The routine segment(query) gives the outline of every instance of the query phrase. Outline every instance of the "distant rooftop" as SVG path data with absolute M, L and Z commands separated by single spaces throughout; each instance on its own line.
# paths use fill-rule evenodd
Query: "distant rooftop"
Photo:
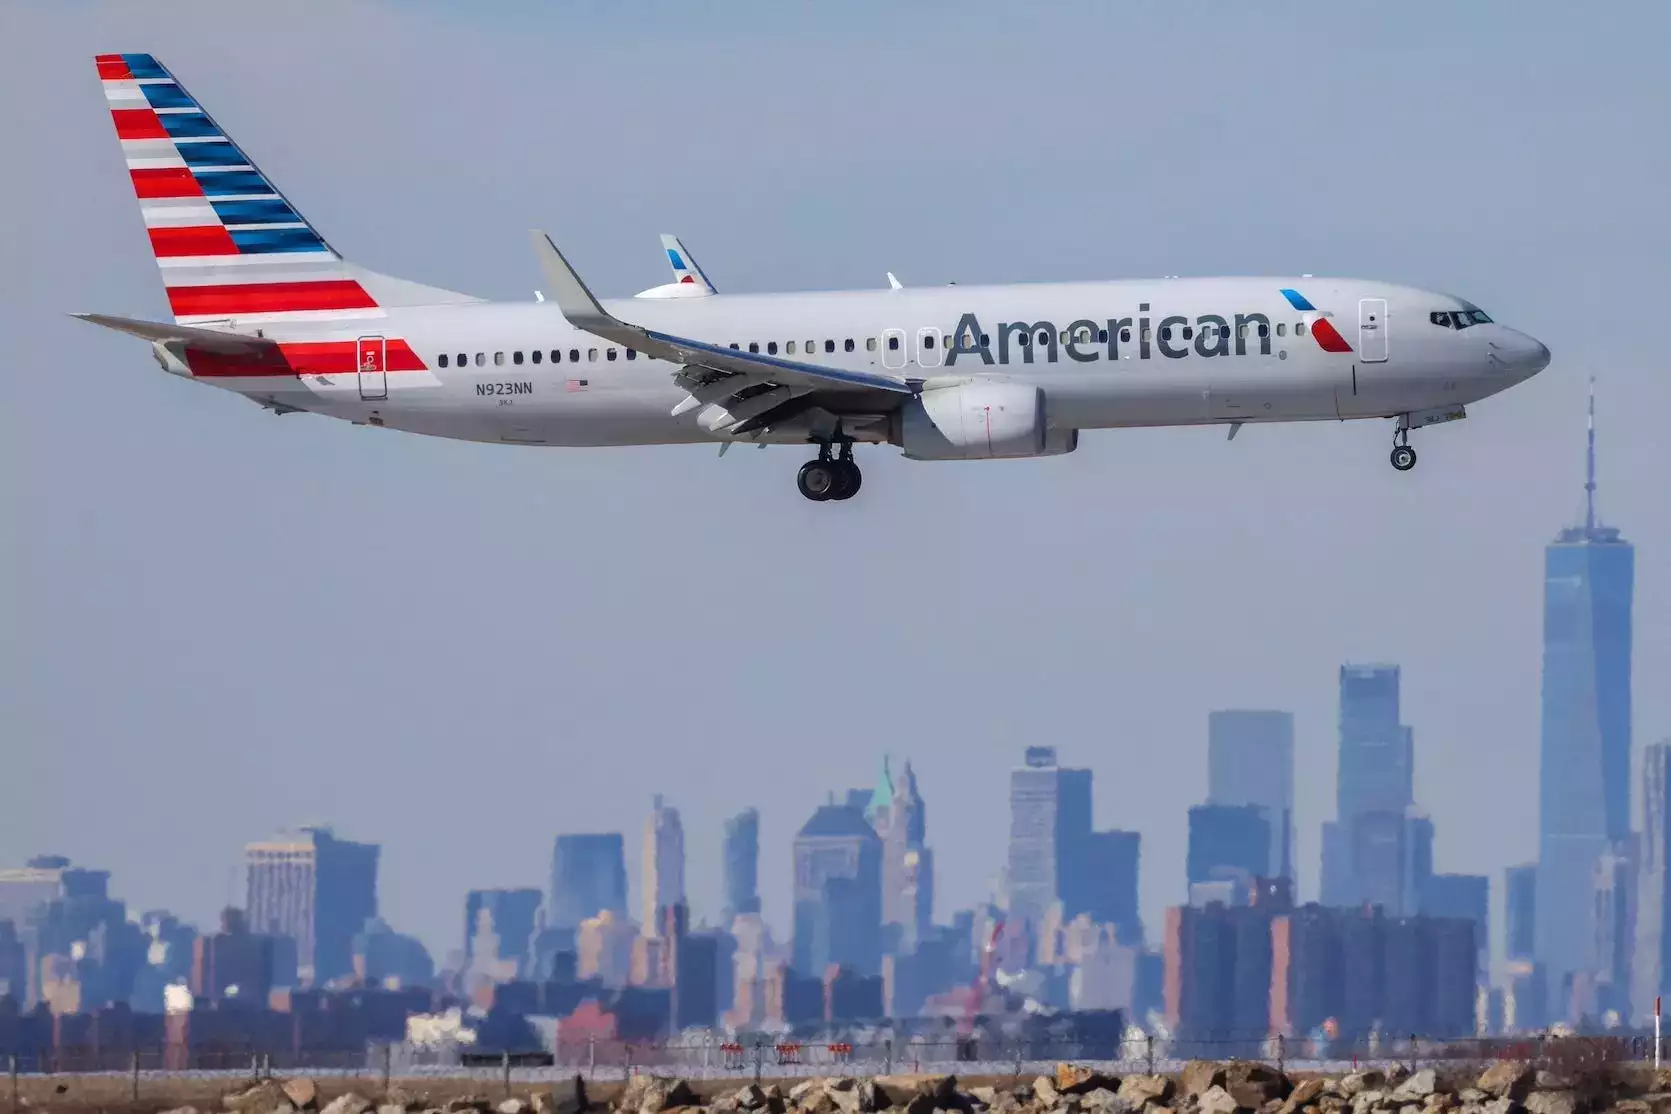
M 867 821 L 862 810 L 848 805 L 827 804 L 819 807 L 797 834 L 797 838 L 812 838 L 875 837 L 875 831 Z

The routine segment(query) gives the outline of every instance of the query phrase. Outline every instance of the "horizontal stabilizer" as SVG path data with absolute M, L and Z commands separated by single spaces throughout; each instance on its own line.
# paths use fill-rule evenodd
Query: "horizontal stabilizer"
M 162 323 L 95 313 L 73 313 L 73 317 L 153 342 L 177 342 L 206 351 L 230 355 L 254 355 L 276 347 L 275 342 L 264 338 L 172 323 Z

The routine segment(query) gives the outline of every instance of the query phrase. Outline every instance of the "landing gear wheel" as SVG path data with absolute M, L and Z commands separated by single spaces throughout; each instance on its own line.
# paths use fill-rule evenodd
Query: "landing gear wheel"
M 838 497 L 836 493 L 840 490 L 842 466 L 838 462 L 827 459 L 818 459 L 805 463 L 798 472 L 797 485 L 800 493 L 809 500 L 825 501 Z
M 1390 459 L 1393 467 L 1402 472 L 1409 471 L 1415 466 L 1417 459 L 1416 451 L 1407 445 L 1401 444 L 1393 448 Z
M 859 490 L 862 484 L 862 474 L 856 463 L 848 457 L 834 462 L 838 472 L 838 485 L 835 491 L 828 497 L 832 500 L 843 501 L 852 498 Z

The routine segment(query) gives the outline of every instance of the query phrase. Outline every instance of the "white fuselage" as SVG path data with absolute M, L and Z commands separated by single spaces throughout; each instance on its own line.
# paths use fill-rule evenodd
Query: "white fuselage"
M 1385 417 L 1475 402 L 1525 379 L 1548 363 L 1548 350 L 1524 334 L 1489 321 L 1459 329 L 1434 323 L 1432 314 L 1475 309 L 1450 295 L 1376 282 L 1298 277 L 1181 279 L 754 295 L 623 299 L 604 303 L 612 315 L 646 328 L 784 358 L 938 384 L 971 377 L 1007 377 L 1041 387 L 1051 428 L 1066 430 L 1143 426 Z M 724 441 L 698 424 L 698 413 L 671 414 L 687 393 L 674 380 L 679 367 L 628 351 L 572 326 L 552 302 L 468 304 L 390 308 L 379 317 L 315 322 L 231 320 L 224 325 L 284 342 L 357 341 L 356 371 L 297 369 L 299 375 L 246 377 L 224 368 L 211 382 L 272 404 L 418 433 L 487 442 L 579 446 L 634 445 Z M 392 370 L 386 346 L 401 340 L 417 359 L 411 370 Z M 751 435 L 751 440 L 806 441 L 805 432 L 790 428 Z M 886 440 L 879 424 L 859 439 Z

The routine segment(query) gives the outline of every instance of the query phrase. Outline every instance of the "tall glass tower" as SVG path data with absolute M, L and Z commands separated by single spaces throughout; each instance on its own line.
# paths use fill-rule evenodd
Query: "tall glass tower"
M 1589 402 L 1584 523 L 1566 529 L 1546 548 L 1539 833 L 1535 947 L 1548 972 L 1556 1017 L 1565 1013 L 1567 980 L 1574 971 L 1588 970 L 1595 960 L 1592 917 L 1595 873 L 1599 859 L 1628 837 L 1630 824 L 1629 785 L 1631 749 L 1631 614 L 1634 550 L 1617 529 L 1600 525 L 1597 518 L 1594 384 L 1592 379 Z

